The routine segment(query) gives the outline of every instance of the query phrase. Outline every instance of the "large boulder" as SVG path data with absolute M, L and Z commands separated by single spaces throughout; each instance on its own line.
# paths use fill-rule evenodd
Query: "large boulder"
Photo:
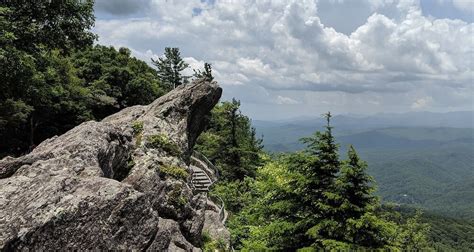
M 7 157 L 0 161 L 0 250 L 57 250 L 116 249 L 167 251 L 183 250 L 188 251 L 199 250 L 206 209 L 206 195 L 194 194 L 189 186 L 189 158 L 196 139 L 205 125 L 205 116 L 219 100 L 222 91 L 216 83 L 197 81 L 189 85 L 179 87 L 149 105 L 129 107 L 99 122 L 85 122 L 64 134 L 44 141 L 29 154 L 16 158 Z

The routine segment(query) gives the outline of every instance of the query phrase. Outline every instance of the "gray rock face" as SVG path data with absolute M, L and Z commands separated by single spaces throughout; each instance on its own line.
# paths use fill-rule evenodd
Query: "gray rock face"
M 167 251 L 183 250 L 188 251 L 198 250 L 206 211 L 206 195 L 193 193 L 186 182 L 186 172 L 190 172 L 187 165 L 195 140 L 203 129 L 205 116 L 219 100 L 222 90 L 214 83 L 198 81 L 192 84 L 180 87 L 147 106 L 133 106 L 106 118 L 100 122 L 86 122 L 58 137 L 54 137 L 43 142 L 29 154 L 18 158 L 7 157 L 0 161 L 0 249 L 5 250 L 117 249 Z

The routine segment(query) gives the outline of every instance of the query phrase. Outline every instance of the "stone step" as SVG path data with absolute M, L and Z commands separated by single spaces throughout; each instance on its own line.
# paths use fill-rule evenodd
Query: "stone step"
M 208 181 L 210 184 L 211 182 L 209 179 L 205 178 L 198 177 L 194 177 L 191 179 L 198 181 Z
M 193 178 L 190 180 L 204 183 L 211 183 L 213 182 L 208 179 L 198 178 Z
M 201 175 L 199 174 L 195 175 L 197 174 L 193 174 L 193 177 L 198 178 L 204 178 L 208 180 L 210 179 L 205 175 Z
M 209 188 L 205 187 L 195 187 L 195 190 L 204 191 L 209 192 Z
M 211 183 L 202 183 L 194 182 L 193 185 L 200 185 L 211 186 Z
M 190 166 L 193 170 L 193 172 L 191 182 L 194 188 L 194 191 L 198 193 L 205 192 L 209 192 L 209 189 L 213 182 L 205 172 L 200 168 L 195 166 Z
M 209 186 L 210 185 L 202 184 L 196 184 L 193 186 L 197 187 L 201 187 L 200 188 L 204 187 L 208 188 Z
M 206 193 L 210 191 L 208 190 L 203 190 L 195 189 L 195 192 L 198 193 Z

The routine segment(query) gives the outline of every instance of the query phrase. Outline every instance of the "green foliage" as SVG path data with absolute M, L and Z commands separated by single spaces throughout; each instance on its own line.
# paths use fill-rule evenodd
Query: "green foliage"
M 93 0 L 87 0 L 84 1 L 2 1 L 1 11 L 3 20 L 2 31 L 6 32 L 5 36 L 10 39 L 12 46 L 20 50 L 30 53 L 36 53 L 44 49 L 59 49 L 63 51 L 68 51 L 75 48 L 83 48 L 91 45 L 97 37 L 89 30 L 94 26 Z
M 187 79 L 186 76 L 182 76 L 181 72 L 189 66 L 185 61 L 181 58 L 179 48 L 175 48 L 165 47 L 165 57 L 157 60 L 152 59 L 153 64 L 158 68 L 158 72 L 161 82 L 167 85 L 172 88 L 174 88 L 185 83 Z
M 261 140 L 256 138 L 255 131 L 251 126 L 251 122 L 249 118 L 241 114 L 239 108 L 241 103 L 234 99 L 230 102 L 224 102 L 218 105 L 212 110 L 207 128 L 201 136 L 197 139 L 196 149 L 208 157 L 211 162 L 215 163 L 220 170 L 221 176 L 220 180 L 234 181 L 235 180 L 242 180 L 247 176 L 254 177 L 256 173 L 256 169 L 262 162 L 260 154 L 262 150 Z
M 460 219 L 449 218 L 425 212 L 422 216 L 422 221 L 430 225 L 429 240 L 432 241 L 433 247 L 438 251 L 474 251 L 474 222 Z
M 144 128 L 144 126 L 143 121 L 136 121 L 132 123 L 133 134 L 136 135 L 142 133 L 142 132 Z
M 347 154 L 348 158 L 344 163 L 337 181 L 340 192 L 345 196 L 343 206 L 348 208 L 352 208 L 353 211 L 349 217 L 359 216 L 358 211 L 362 212 L 368 208 L 375 201 L 375 197 L 371 195 L 376 189 L 372 183 L 374 182 L 373 178 L 366 173 L 367 163 L 361 160 L 357 154 L 353 146 L 350 146 Z
M 202 233 L 202 237 L 201 239 L 203 244 L 202 249 L 205 252 L 225 251 L 226 251 L 227 247 L 225 241 L 221 239 L 217 239 L 217 240 L 212 239 L 208 232 L 206 232 L 206 231 Z
M 430 228 L 429 224 L 421 223 L 421 218 L 422 212 L 418 210 L 415 215 L 407 220 L 405 224 L 401 226 L 401 229 L 398 234 L 399 243 L 401 248 L 406 251 L 413 251 L 411 250 L 420 251 L 425 251 L 430 248 L 428 241 L 428 235 Z
M 147 137 L 146 143 L 146 147 L 150 148 L 161 149 L 172 155 L 177 156 L 181 154 L 181 152 L 177 144 L 173 143 L 166 135 L 162 134 L 155 134 L 157 135 L 152 135 Z
M 77 70 L 77 76 L 83 80 L 83 85 L 91 90 L 92 100 L 90 106 L 95 119 L 101 119 L 126 107 L 136 105 L 144 105 L 149 103 L 158 97 L 171 90 L 160 83 L 157 71 L 150 67 L 144 62 L 135 58 L 130 56 L 130 50 L 121 47 L 117 52 L 116 48 L 97 45 L 86 50 L 81 50 L 74 53 L 73 58 L 74 65 Z
M 142 121 L 134 121 L 132 125 L 133 134 L 136 139 L 136 145 L 139 146 L 141 145 L 142 140 L 143 136 L 143 132 L 144 126 Z
M 330 115 L 327 114 L 328 123 L 324 132 L 318 132 L 304 141 L 309 145 L 304 151 L 272 157 L 263 156 L 264 165 L 258 168 L 255 179 L 247 178 L 242 182 L 226 182 L 215 187 L 213 192 L 223 198 L 232 213 L 228 223 L 235 248 L 245 250 L 295 250 L 308 251 L 331 250 L 400 249 L 405 246 L 402 242 L 402 234 L 413 234 L 423 238 L 427 233 L 426 229 L 415 229 L 416 225 L 426 225 L 416 220 L 409 222 L 396 222 L 393 217 L 380 211 L 377 199 L 372 194 L 374 190 L 372 178 L 366 174 L 367 164 L 359 158 L 353 147 L 349 149 L 347 160 L 339 160 L 337 145 L 331 132 L 332 128 L 329 123 Z M 417 239 L 411 243 L 424 248 L 429 248 L 422 239 Z
M 185 169 L 181 167 L 170 165 L 162 165 L 159 170 L 161 175 L 173 177 L 173 178 L 182 180 L 186 181 L 189 175 L 188 171 Z
M 341 120 L 342 126 L 338 125 L 334 130 L 337 141 L 341 144 L 341 151 L 351 144 L 356 147 L 361 158 L 368 162 L 368 173 L 374 177 L 378 185 L 376 194 L 385 202 L 394 202 L 422 208 L 449 217 L 462 218 L 468 220 L 474 220 L 474 191 L 470 189 L 474 187 L 472 163 L 474 163 L 474 144 L 474 128 L 419 127 L 404 127 L 373 129 L 368 129 L 371 125 L 366 125 L 361 121 L 352 122 L 347 118 L 340 118 L 334 121 Z M 297 139 L 309 133 L 320 121 L 311 121 L 292 124 L 277 124 L 261 125 L 257 130 L 265 135 L 265 148 L 270 151 L 295 151 L 303 147 L 297 144 Z M 465 118 L 470 118 L 466 114 Z
M 91 46 L 96 36 L 89 31 L 94 24 L 93 1 L 31 1 L 27 2 L 5 1 L 0 8 L 0 76 L 2 76 L 0 99 L 0 152 L 12 155 L 22 154 L 33 148 L 44 139 L 61 134 L 82 122 L 93 119 L 99 120 L 125 107 L 138 104 L 147 104 L 170 89 L 162 88 L 158 80 L 158 73 L 144 62 L 131 57 L 128 49 L 122 48 L 117 51 L 113 47 Z

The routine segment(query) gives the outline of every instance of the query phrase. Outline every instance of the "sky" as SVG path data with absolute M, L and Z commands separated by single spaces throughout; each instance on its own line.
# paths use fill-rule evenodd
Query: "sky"
M 268 120 L 319 115 L 327 111 L 337 114 L 366 114 L 420 111 L 440 112 L 474 110 L 473 66 L 474 62 L 474 0 L 252 0 L 96 0 L 95 10 L 96 22 L 94 30 L 99 36 L 98 44 L 130 48 L 134 56 L 150 63 L 152 58 L 162 57 L 165 47 L 179 47 L 183 58 L 195 69 L 203 68 L 204 61 L 212 64 L 214 77 L 224 90 L 222 101 L 234 98 L 241 101 L 242 112 L 253 119 Z

